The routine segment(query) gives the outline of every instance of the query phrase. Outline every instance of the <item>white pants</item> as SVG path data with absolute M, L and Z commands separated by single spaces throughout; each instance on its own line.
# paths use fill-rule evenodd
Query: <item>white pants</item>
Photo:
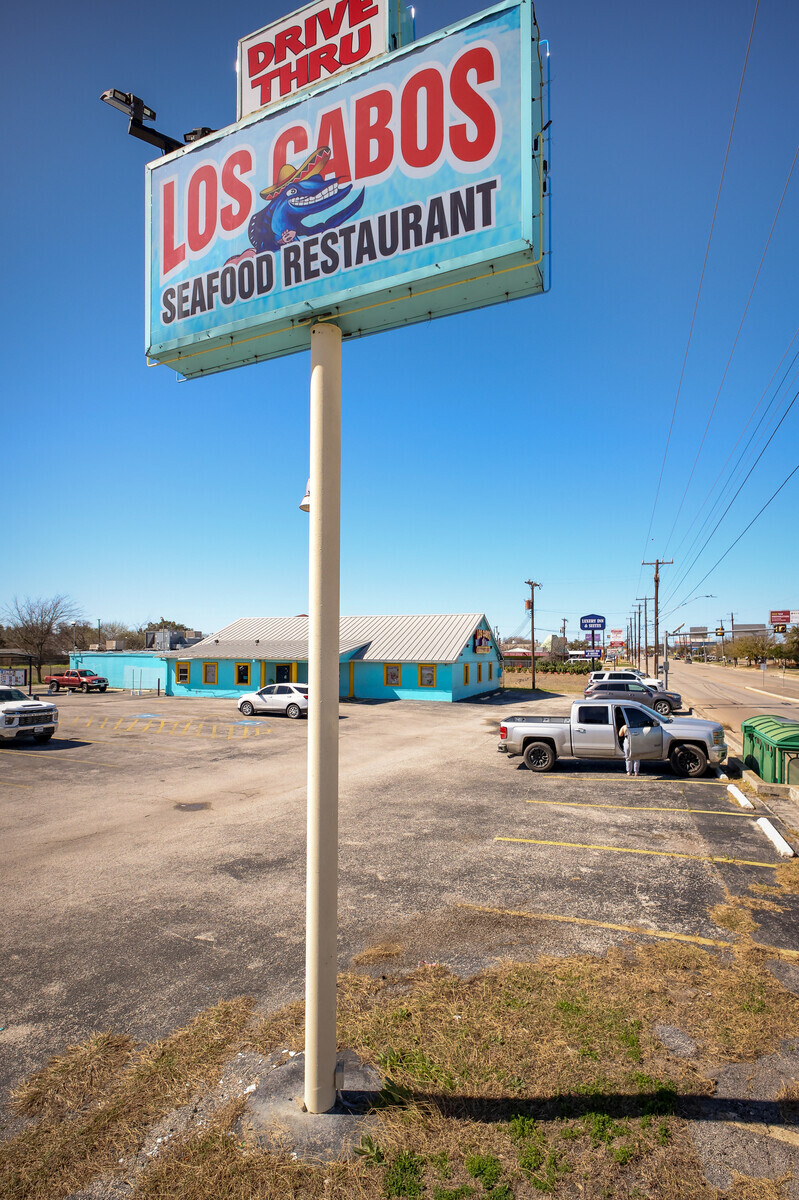
M 631 758 L 631 743 L 629 737 L 625 736 L 622 743 L 625 757 L 626 767 L 627 774 L 638 776 L 640 772 L 640 760 L 635 760 Z

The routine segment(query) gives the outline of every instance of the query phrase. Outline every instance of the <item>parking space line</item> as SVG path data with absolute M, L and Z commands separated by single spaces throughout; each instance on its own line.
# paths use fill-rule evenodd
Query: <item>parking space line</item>
M 546 846 L 556 846 L 565 848 L 608 851 L 615 853 L 628 853 L 642 855 L 686 859 L 696 861 L 723 863 L 734 865 L 748 865 L 761 868 L 776 869 L 777 863 L 766 863 L 758 861 L 744 860 L 721 856 L 706 856 L 694 855 L 681 852 L 671 852 L 602 845 L 584 844 L 503 836 L 496 836 L 493 841 L 528 844 Z
M 639 781 L 648 783 L 653 782 L 668 784 L 678 787 L 683 784 L 714 787 L 722 787 L 726 786 L 723 781 L 716 779 L 687 779 L 670 776 L 659 776 L 646 774 L 638 776 Z M 623 783 L 628 786 L 629 776 L 622 772 L 617 774 L 608 775 L 599 773 L 592 775 L 576 775 L 566 774 L 555 776 L 549 776 L 549 778 L 571 782 L 575 781 L 586 782 L 600 782 L 604 784 Z M 547 776 L 538 776 L 543 780 Z
M 123 722 L 124 718 L 120 718 L 116 723 L 114 726 L 114 730 L 118 729 Z
M 22 784 L 0 779 L 0 785 L 10 787 L 28 789 L 33 785 L 27 784 Z
M 132 731 L 138 724 L 138 720 L 134 719 L 131 724 L 126 727 L 126 731 Z
M 737 943 L 693 935 L 632 925 L 606 922 L 589 918 L 556 914 L 507 909 L 460 902 L 456 907 L 489 914 L 551 922 L 577 925 L 633 934 L 665 940 L 677 941 L 723 949 L 738 949 Z M 791 961 L 799 961 L 799 951 L 754 943 L 757 948 Z
M 101 731 L 102 730 L 104 729 L 109 719 L 107 716 L 101 723 L 99 727 Z
M 51 756 L 55 751 L 51 749 L 37 751 L 11 750 L 0 748 L 0 753 L 5 753 L 19 755 L 33 756 L 41 759 Z M 71 763 L 75 762 L 95 766 L 103 766 L 114 767 L 116 764 L 107 763 L 96 760 L 86 760 L 70 756 L 66 761 L 60 753 L 56 756 L 61 763 L 67 762 Z M 71 739 L 52 739 L 56 745 L 60 741 L 67 741 Z
M 585 807 L 629 811 L 693 813 L 732 817 L 747 817 L 750 815 L 745 812 L 710 810 L 676 807 L 660 806 L 616 805 L 585 802 L 570 802 L 555 800 L 535 800 L 527 799 L 524 803 L 543 805 L 571 807 Z

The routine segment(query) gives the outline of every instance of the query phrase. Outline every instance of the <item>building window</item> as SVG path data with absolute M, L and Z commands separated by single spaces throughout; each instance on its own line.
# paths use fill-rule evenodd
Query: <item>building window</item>
M 218 681 L 218 662 L 203 662 L 203 684 L 208 685 L 217 685 Z
M 421 688 L 436 688 L 436 668 L 435 664 L 419 664 L 418 669 L 418 686 Z
M 464 686 L 469 686 L 469 681 L 470 669 L 469 664 L 464 664 L 464 675 L 463 680 Z
M 190 681 L 190 662 L 186 661 L 177 661 L 175 667 L 175 683 L 188 685 Z
M 250 663 L 235 663 L 235 680 L 236 686 L 250 686 Z
M 488 679 L 490 682 L 493 678 L 493 663 L 488 663 Z
M 388 687 L 397 687 L 401 686 L 401 665 L 398 663 L 386 663 L 384 666 L 384 685 Z
M 480 683 L 482 682 L 482 663 L 477 663 L 477 682 Z

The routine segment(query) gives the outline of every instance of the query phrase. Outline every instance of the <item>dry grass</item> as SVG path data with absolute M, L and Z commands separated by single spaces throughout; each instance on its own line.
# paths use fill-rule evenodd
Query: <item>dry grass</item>
M 776 882 L 783 892 L 793 894 L 799 894 L 799 858 L 793 858 L 785 862 L 779 864 L 776 869 Z
M 372 965 L 398 957 L 403 953 L 404 947 L 397 942 L 382 942 L 366 949 L 352 958 L 351 963 L 356 966 L 365 965 Z
M 525 1200 L 545 1194 L 587 1198 L 647 1196 L 656 1200 L 782 1200 L 778 1181 L 738 1179 L 724 1195 L 707 1184 L 685 1125 L 674 1113 L 681 1097 L 706 1095 L 713 1088 L 696 1063 L 672 1056 L 652 1033 L 657 1021 L 677 1026 L 699 1041 L 705 1058 L 717 1062 L 750 1059 L 773 1050 L 785 1035 L 799 1037 L 799 1002 L 751 954 L 728 960 L 694 946 L 660 944 L 611 950 L 605 955 L 507 963 L 466 982 L 435 966 L 381 981 L 350 972 L 339 979 L 339 1039 L 378 1066 L 386 1081 L 369 1135 L 355 1160 L 316 1167 L 267 1152 L 239 1132 L 240 1100 L 165 1148 L 135 1181 L 135 1200 L 390 1200 L 396 1198 Z M 17 1105 L 33 1117 L 29 1127 L 1 1148 L 0 1195 L 4 1200 L 57 1198 L 122 1170 L 118 1161 L 142 1148 L 148 1126 L 218 1077 L 220 1062 L 239 1049 L 301 1048 L 303 1009 L 299 1003 L 249 1025 L 250 1001 L 219 1005 L 165 1042 L 136 1052 L 127 1040 L 100 1035 L 82 1047 L 72 1047 L 19 1090 Z
M 743 906 L 737 903 L 727 903 L 713 906 L 708 911 L 711 920 L 720 927 L 741 935 L 751 934 L 758 927 L 751 915 Z

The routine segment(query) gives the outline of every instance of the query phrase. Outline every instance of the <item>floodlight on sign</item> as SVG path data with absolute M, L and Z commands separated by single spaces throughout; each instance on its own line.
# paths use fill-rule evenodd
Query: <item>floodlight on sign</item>
M 527 0 L 507 0 L 494 8 L 349 71 L 345 77 L 290 96 L 147 166 L 147 355 L 190 378 L 307 349 L 309 323 L 334 320 L 346 339 L 543 292 L 542 68 L 534 12 Z

